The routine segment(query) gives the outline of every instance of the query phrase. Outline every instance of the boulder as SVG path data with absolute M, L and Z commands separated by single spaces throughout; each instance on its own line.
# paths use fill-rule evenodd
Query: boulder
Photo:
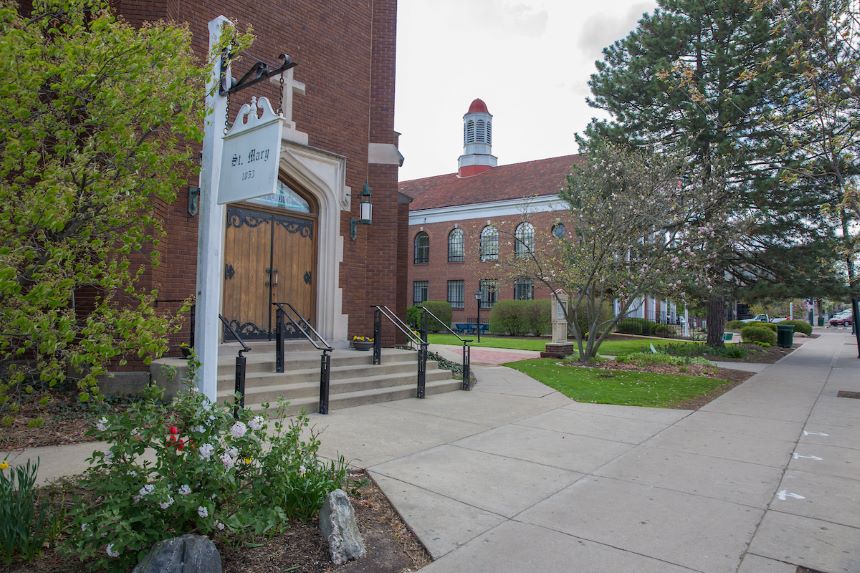
M 329 545 L 332 562 L 337 565 L 343 564 L 350 560 L 361 558 L 366 555 L 366 549 L 355 518 L 355 513 L 346 493 L 340 488 L 328 494 L 320 513 L 320 528 Z
M 163 540 L 156 544 L 141 562 L 134 568 L 133 573 L 221 573 L 222 568 L 220 555 L 215 545 L 208 537 L 190 534 L 186 534 L 179 537 Z

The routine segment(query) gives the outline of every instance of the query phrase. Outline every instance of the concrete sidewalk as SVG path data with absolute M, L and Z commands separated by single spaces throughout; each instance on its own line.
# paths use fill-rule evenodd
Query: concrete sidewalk
M 830 573 L 860 571 L 860 516 L 856 509 L 860 493 L 860 400 L 835 397 L 838 390 L 860 391 L 860 361 L 849 335 L 825 333 L 696 412 L 576 403 L 516 371 L 497 366 L 474 366 L 479 383 L 473 390 L 346 409 L 310 417 L 321 433 L 323 456 L 342 455 L 371 474 L 435 559 L 426 572 L 680 572 L 795 573 L 797 564 Z M 63 474 L 77 473 L 93 444 L 42 450 L 43 468 Z
M 422 436 L 427 447 L 417 452 L 410 447 L 366 457 L 371 473 L 437 561 L 426 568 L 427 573 L 522 571 L 674 571 L 795 573 L 797 564 L 828 572 L 860 572 L 860 518 L 856 509 L 860 493 L 860 402 L 834 396 L 839 389 L 860 390 L 860 365 L 848 335 L 824 334 L 697 412 L 580 404 L 546 392 L 525 376 L 500 368 L 475 368 L 480 384 L 469 394 L 452 394 L 433 401 L 392 403 L 379 408 L 447 419 L 433 436 Z M 339 436 L 326 442 L 342 443 Z

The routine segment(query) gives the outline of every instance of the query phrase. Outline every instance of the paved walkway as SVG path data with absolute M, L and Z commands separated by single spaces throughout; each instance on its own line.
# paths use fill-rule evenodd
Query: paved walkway
M 426 572 L 682 572 L 795 573 L 798 564 L 829 573 L 860 572 L 860 401 L 835 397 L 838 390 L 860 391 L 860 360 L 848 334 L 826 333 L 696 412 L 576 403 L 517 372 L 498 366 L 475 366 L 478 383 L 474 390 L 341 410 L 311 419 L 323 433 L 321 453 L 330 457 L 342 453 L 357 466 L 366 467 L 435 558 Z M 78 447 L 42 449 L 43 469 L 54 468 L 62 474 L 79 472 L 84 452 Z

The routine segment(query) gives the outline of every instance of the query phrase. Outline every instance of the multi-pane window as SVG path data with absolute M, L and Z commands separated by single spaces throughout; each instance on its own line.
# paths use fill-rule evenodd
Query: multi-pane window
M 534 293 L 533 280 L 526 278 L 519 278 L 514 283 L 514 300 L 532 300 L 534 297 Z
M 455 228 L 448 234 L 448 262 L 464 262 L 464 235 L 463 230 L 459 228 Z
M 493 225 L 488 225 L 481 230 L 480 243 L 480 260 L 483 261 L 498 260 L 499 256 L 499 234 L 497 229 Z
M 420 232 L 415 236 L 414 243 L 414 264 L 425 264 L 429 262 L 429 258 L 430 242 L 429 237 L 426 232 Z
M 447 282 L 447 300 L 453 309 L 464 309 L 464 280 L 453 280 Z
M 428 298 L 428 291 L 429 285 L 428 281 L 413 281 L 413 304 L 417 304 L 426 301 Z
M 522 258 L 530 257 L 534 252 L 535 241 L 534 238 L 534 228 L 529 222 L 523 222 L 516 227 L 515 232 L 515 256 Z
M 481 294 L 481 308 L 492 308 L 496 302 L 497 288 L 497 281 L 494 279 L 484 279 L 479 281 L 479 287 Z

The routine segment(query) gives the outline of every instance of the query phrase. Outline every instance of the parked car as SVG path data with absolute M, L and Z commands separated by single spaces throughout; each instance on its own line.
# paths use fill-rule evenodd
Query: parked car
M 787 317 L 774 317 L 770 319 L 771 324 L 772 323 L 778 323 L 787 320 Z
M 829 323 L 832 326 L 851 326 L 853 322 L 853 315 L 851 310 L 845 310 L 835 315 L 830 318 Z
M 746 319 L 740 321 L 746 323 L 751 322 L 769 322 L 769 318 L 767 314 L 758 314 L 752 318 Z

